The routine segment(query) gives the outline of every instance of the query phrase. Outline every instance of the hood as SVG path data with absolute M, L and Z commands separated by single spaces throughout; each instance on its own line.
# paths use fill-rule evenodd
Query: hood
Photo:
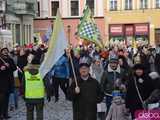
M 29 71 L 30 74 L 34 75 L 39 73 L 39 67 L 41 66 L 37 65 L 29 64 L 24 68 L 24 71 Z

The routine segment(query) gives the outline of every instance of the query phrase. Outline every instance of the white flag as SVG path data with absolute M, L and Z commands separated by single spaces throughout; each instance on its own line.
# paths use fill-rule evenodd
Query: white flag
M 54 65 L 60 58 L 64 53 L 64 51 L 67 47 L 68 45 L 68 41 L 66 37 L 63 24 L 60 13 L 59 12 L 58 10 L 57 14 L 56 19 L 54 23 L 54 30 L 52 34 L 51 39 L 49 42 L 49 47 L 47 52 L 45 56 L 45 58 L 41 65 L 39 71 L 40 69 L 40 74 L 43 79 L 47 73 L 51 70 Z

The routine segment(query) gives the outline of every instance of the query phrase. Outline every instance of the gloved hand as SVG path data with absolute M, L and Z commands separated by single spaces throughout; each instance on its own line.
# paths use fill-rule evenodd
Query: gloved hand
M 144 100 L 143 107 L 145 110 L 148 109 L 148 105 Z
M 47 101 L 50 102 L 51 101 L 51 97 L 49 96 L 47 96 Z

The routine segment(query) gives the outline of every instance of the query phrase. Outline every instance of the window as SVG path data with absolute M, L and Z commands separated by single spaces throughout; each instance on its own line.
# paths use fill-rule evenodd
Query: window
M 112 11 L 116 11 L 117 9 L 117 0 L 110 0 L 110 10 Z
M 4 12 L 5 10 L 5 1 L 0 1 L 0 12 Z
M 20 35 L 21 33 L 20 28 L 20 24 L 16 24 L 16 29 L 15 27 L 16 31 L 16 44 L 17 42 L 20 46 Z
M 51 12 L 52 16 L 56 16 L 57 12 L 58 7 L 59 9 L 59 1 L 52 1 L 51 4 Z
M 77 1 L 71 1 L 71 16 L 79 16 L 79 1 L 75 0 Z
M 94 16 L 94 0 L 86 0 L 86 5 L 88 5 L 91 10 L 91 11 Z
M 160 0 L 156 0 L 156 8 L 160 8 Z
M 37 5 L 38 12 L 37 10 L 37 16 L 40 17 L 40 2 L 38 0 Z
M 132 0 L 125 0 L 125 9 L 127 10 L 131 10 L 132 8 Z
M 2 8 L 2 1 L 0 1 L 0 8 Z
M 140 0 L 140 9 L 144 9 L 148 8 L 148 0 Z

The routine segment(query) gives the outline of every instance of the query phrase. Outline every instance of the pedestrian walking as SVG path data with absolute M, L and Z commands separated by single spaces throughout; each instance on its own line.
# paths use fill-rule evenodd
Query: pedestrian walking
M 125 77 L 125 73 L 124 69 L 120 67 L 118 59 L 119 58 L 115 55 L 111 55 L 109 59 L 109 64 L 108 64 L 106 69 L 104 70 L 101 80 L 101 86 L 106 96 L 106 100 L 107 114 L 112 102 L 113 96 L 112 98 L 112 94 L 114 94 L 115 89 L 116 91 L 119 90 L 120 92 L 124 92 L 125 90 L 125 81 L 123 81 L 124 77 Z
M 135 119 L 135 116 L 134 115 L 137 110 L 140 110 L 145 109 L 146 105 L 145 107 L 145 102 L 143 101 L 147 100 L 155 88 L 154 87 L 153 81 L 151 77 L 145 72 L 145 66 L 144 68 L 143 64 L 136 64 L 133 69 L 133 75 L 129 78 L 127 86 L 126 101 L 126 107 L 130 110 L 132 117 L 132 119 Z
M 7 119 L 11 117 L 8 114 L 9 97 L 10 93 L 12 93 L 14 89 L 14 79 L 13 72 L 17 69 L 15 64 L 13 60 L 9 56 L 9 52 L 8 48 L 2 48 L 0 52 L 1 52 L 0 55 L 0 119 Z
M 80 67 L 79 69 L 80 75 L 78 79 L 78 86 L 77 88 L 75 82 L 73 82 L 69 88 L 68 93 L 70 100 L 72 100 L 73 110 L 73 120 L 97 120 L 97 103 L 100 103 L 103 99 L 103 93 L 100 87 L 100 85 L 97 80 L 94 79 L 90 76 L 89 71 L 89 65 L 86 63 L 81 63 L 79 67 Z
M 99 55 L 95 55 L 97 56 L 94 56 L 93 61 L 92 65 L 91 63 L 90 72 L 91 76 L 94 78 L 100 83 L 100 82 L 103 72 L 104 68 L 103 70 L 102 62 Z M 106 108 L 105 103 L 103 100 L 102 102 L 97 104 L 97 114 L 98 120 L 104 120 L 105 116 Z
M 24 99 L 26 104 L 27 114 L 27 120 L 34 120 L 34 110 L 36 107 L 36 118 L 37 116 L 36 120 L 43 120 L 44 101 L 45 94 L 45 89 L 48 89 L 48 88 L 45 83 L 45 81 L 41 78 L 38 68 L 39 70 L 39 65 L 37 65 L 31 62 L 31 63 L 26 66 L 24 74 L 24 82 L 23 87 L 24 95 Z M 47 95 L 48 101 L 50 101 L 50 98 L 48 92 Z M 47 91 L 49 90 L 46 90 Z
M 67 55 L 67 51 L 65 51 L 65 53 L 53 67 L 51 71 L 52 77 L 52 83 L 53 83 L 52 87 L 54 88 L 55 101 L 56 103 L 59 99 L 59 87 L 60 87 L 65 95 L 65 96 L 67 100 L 67 91 L 69 84 L 70 71 L 69 66 L 69 59 Z

